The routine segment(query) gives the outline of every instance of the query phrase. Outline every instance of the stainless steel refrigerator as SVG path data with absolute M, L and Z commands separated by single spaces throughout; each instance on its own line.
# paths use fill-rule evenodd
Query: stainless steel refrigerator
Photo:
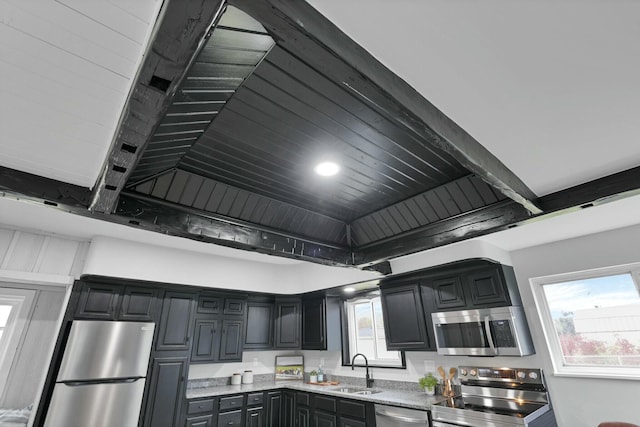
M 155 325 L 154 323 L 139 322 L 90 321 L 73 321 L 44 425 L 46 427 L 136 427 L 139 419 Z

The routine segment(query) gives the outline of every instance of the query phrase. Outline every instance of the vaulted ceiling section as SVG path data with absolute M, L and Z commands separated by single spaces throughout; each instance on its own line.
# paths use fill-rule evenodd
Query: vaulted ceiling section
M 227 2 L 189 0 L 183 2 L 169 1 L 120 122 L 118 133 L 100 181 L 90 196 L 87 190 L 40 179 L 29 187 L 21 174 L 4 171 L 4 188 L 21 188 L 26 195 L 51 200 L 77 212 L 147 229 L 223 245 L 328 264 L 387 270 L 390 258 L 511 227 L 555 211 L 589 205 L 597 199 L 636 189 L 637 169 L 608 178 L 576 192 L 569 190 L 540 199 L 484 147 L 304 2 L 277 0 L 234 0 Z M 314 175 L 314 165 L 328 159 L 340 165 L 340 173 L 332 178 Z M 90 205 L 90 211 L 83 213 L 81 207 Z

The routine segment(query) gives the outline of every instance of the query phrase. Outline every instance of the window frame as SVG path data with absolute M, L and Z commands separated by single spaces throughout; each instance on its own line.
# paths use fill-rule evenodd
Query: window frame
M 0 290 L 0 302 L 8 302 L 2 305 L 14 305 L 7 321 L 7 325 L 0 340 L 0 384 L 6 384 L 16 352 L 24 336 L 31 312 L 33 307 L 36 291 L 27 289 L 20 289 L 6 288 L 2 287 Z M 4 390 L 0 390 L 0 396 L 3 394 Z
M 640 263 L 627 264 L 558 274 L 534 278 L 530 279 L 530 284 L 545 340 L 553 368 L 553 375 L 561 377 L 569 377 L 640 380 L 640 367 L 596 366 L 581 365 L 577 366 L 565 366 L 564 361 L 564 356 L 548 303 L 544 291 L 544 286 L 585 279 L 591 279 L 626 274 L 630 274 L 640 298 Z
M 380 298 L 380 291 L 369 292 L 351 295 L 343 300 L 342 321 L 342 336 L 343 340 L 342 351 L 342 366 L 351 367 L 352 354 L 351 345 L 351 338 L 352 334 L 349 326 L 351 317 L 349 310 L 349 304 L 361 300 Z M 392 365 L 380 364 L 375 362 L 369 362 L 369 367 L 392 369 L 406 369 L 406 359 L 404 351 L 399 351 L 400 355 L 400 365 Z M 363 367 L 366 365 L 357 362 L 362 360 L 360 357 L 353 366 L 358 367 Z

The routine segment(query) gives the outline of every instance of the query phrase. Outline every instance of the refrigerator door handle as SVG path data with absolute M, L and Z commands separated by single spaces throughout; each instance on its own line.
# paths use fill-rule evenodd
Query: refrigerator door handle
M 89 385 L 104 384 L 127 383 L 133 383 L 141 379 L 145 379 L 145 377 L 131 377 L 133 378 L 113 379 L 105 379 L 89 381 L 62 381 L 58 382 L 70 386 L 78 386 Z

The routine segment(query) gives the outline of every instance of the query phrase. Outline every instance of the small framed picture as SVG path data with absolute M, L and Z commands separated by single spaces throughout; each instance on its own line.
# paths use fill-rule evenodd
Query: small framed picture
M 275 380 L 300 380 L 304 378 L 304 367 L 303 356 L 276 356 L 275 369 Z

